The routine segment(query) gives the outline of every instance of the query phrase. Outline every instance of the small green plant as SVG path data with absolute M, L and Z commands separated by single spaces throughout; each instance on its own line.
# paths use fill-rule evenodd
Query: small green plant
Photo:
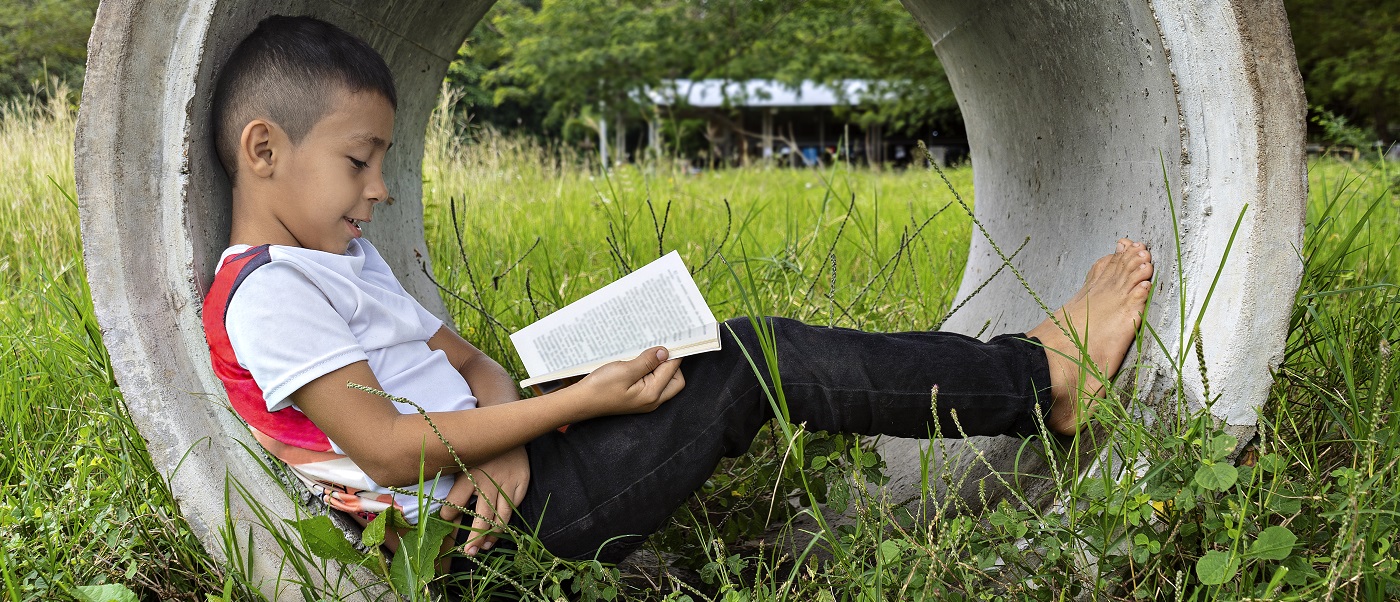
M 1335 148 L 1340 147 L 1352 150 L 1352 158 L 1357 158 L 1361 152 L 1367 152 L 1377 137 L 1371 132 L 1360 126 L 1354 124 L 1345 116 L 1336 114 L 1332 111 L 1321 106 L 1312 106 L 1310 121 L 1318 126 L 1322 131 L 1322 139 L 1327 146 Z

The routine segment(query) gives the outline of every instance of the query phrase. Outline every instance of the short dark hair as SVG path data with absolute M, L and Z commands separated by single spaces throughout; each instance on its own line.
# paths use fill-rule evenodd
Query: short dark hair
M 288 135 L 297 144 L 331 108 L 329 103 L 341 89 L 351 92 L 373 91 L 383 95 L 396 110 L 397 96 L 391 71 L 381 56 L 364 41 L 334 25 L 311 17 L 272 16 L 265 19 L 235 47 L 218 78 L 213 99 L 213 123 L 216 151 L 231 180 L 237 170 L 237 147 L 244 126 L 253 119 L 263 118 L 278 124 Z

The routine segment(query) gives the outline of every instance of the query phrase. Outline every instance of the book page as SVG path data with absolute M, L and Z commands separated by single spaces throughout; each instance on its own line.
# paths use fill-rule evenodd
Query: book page
M 670 359 L 677 359 L 720 349 L 719 326 L 716 322 L 693 332 L 695 336 L 680 340 L 664 342 L 664 346 L 669 350 Z M 532 376 L 520 383 L 522 388 L 529 388 L 538 384 L 571 380 L 575 382 L 608 362 L 631 360 L 640 353 L 640 349 L 629 351 L 583 364 L 579 364 L 559 371 Z M 542 390 L 536 393 L 543 394 Z
M 649 347 L 691 340 L 715 323 L 715 319 L 678 254 L 674 251 L 659 259 L 511 335 L 511 339 L 531 378 L 621 355 L 636 354 Z

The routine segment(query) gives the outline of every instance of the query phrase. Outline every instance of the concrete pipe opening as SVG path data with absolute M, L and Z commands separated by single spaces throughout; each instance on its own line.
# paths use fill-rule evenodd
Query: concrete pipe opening
M 1199 323 L 1216 416 L 1242 435 L 1251 432 L 1282 348 L 1301 265 L 1298 259 L 1306 192 L 1302 90 L 1282 1 L 1123 0 L 1111 3 L 903 0 L 942 59 L 965 117 L 975 170 L 976 212 L 991 239 L 975 232 L 960 295 L 967 295 L 1003 266 L 993 241 L 1008 253 L 1030 239 L 1012 263 L 1047 303 L 1062 300 L 1080 284 L 1066 274 L 1079 274 L 1120 235 L 1131 235 L 1155 245 L 1159 274 L 1149 317 L 1165 350 L 1178 350 L 1184 330 Z M 276 517 L 294 516 L 294 502 L 252 460 L 250 435 L 227 408 L 223 389 L 212 372 L 199 318 L 200 300 L 229 232 L 228 186 L 208 138 L 210 96 L 218 68 L 237 41 L 269 13 L 310 14 L 335 23 L 371 42 L 394 70 L 401 95 L 395 134 L 398 145 L 384 171 L 398 203 L 380 208 L 368 233 L 412 294 L 441 316 L 445 311 L 436 291 L 420 272 L 417 256 L 424 255 L 420 169 L 425 128 L 450 58 L 494 0 L 357 2 L 303 0 L 275 4 L 244 1 L 106 0 L 98 9 L 75 148 L 85 254 L 94 303 L 130 414 L 146 439 L 154 464 L 168 479 L 189 524 L 211 553 L 222 557 L 221 531 L 230 519 L 253 537 L 251 565 L 268 595 L 289 587 L 278 547 L 259 531 L 244 496 L 233 494 L 226 515 L 223 491 L 232 480 Z M 969 333 L 1022 329 L 1044 315 L 1010 270 L 1003 270 L 947 327 Z M 1147 398 L 1178 387 L 1164 352 L 1153 344 L 1143 353 L 1135 376 Z M 917 445 L 897 440 L 884 446 L 896 490 L 916 487 Z M 952 447 L 955 458 L 977 444 L 996 466 L 1009 470 L 1017 445 L 986 439 Z M 1204 392 L 1198 377 L 1180 384 L 1187 398 L 1200 402 Z M 348 592 L 365 574 L 329 586 Z M 1198 374 L 1193 353 L 1187 356 L 1185 375 Z

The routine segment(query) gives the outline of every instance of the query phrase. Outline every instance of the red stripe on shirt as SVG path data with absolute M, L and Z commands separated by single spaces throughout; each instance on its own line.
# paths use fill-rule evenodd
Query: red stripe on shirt
M 241 282 L 256 269 L 270 262 L 269 245 L 260 245 L 227 259 L 217 273 L 205 299 L 202 318 L 214 370 L 224 384 L 230 403 L 236 412 L 249 426 L 274 439 L 291 446 L 318 452 L 333 452 L 329 438 L 308 418 L 296 408 L 289 407 L 273 412 L 268 411 L 266 399 L 250 373 L 240 365 L 230 343 L 225 321 L 228 305 Z

